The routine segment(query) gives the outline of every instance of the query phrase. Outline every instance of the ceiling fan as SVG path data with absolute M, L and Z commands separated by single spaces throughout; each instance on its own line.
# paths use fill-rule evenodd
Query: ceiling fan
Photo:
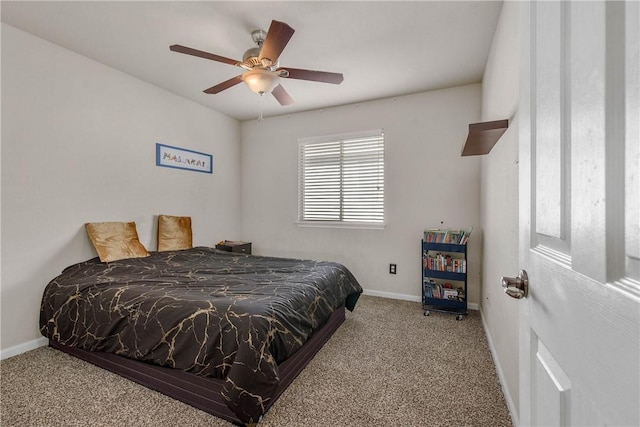
M 295 30 L 283 22 L 273 20 L 267 33 L 262 30 L 256 30 L 252 32 L 252 39 L 258 46 L 246 51 L 243 56 L 243 60 L 239 61 L 199 50 L 176 44 L 170 46 L 171 51 L 195 56 L 240 67 L 247 71 L 230 79 L 204 90 L 207 94 L 215 94 L 234 86 L 244 81 L 252 91 L 260 95 L 271 93 L 282 106 L 290 104 L 294 101 L 278 81 L 282 78 L 286 78 L 336 84 L 340 84 L 343 80 L 343 74 L 337 73 L 291 68 L 281 68 L 277 60 L 291 38 Z

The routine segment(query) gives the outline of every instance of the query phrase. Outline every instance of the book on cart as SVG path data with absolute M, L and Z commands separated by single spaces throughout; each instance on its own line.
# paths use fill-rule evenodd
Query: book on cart
M 452 230 L 448 229 L 444 230 L 440 229 L 427 229 L 424 231 L 423 238 L 424 241 L 430 243 L 442 243 L 459 244 L 463 245 L 466 244 L 473 230 L 473 226 L 467 230 Z

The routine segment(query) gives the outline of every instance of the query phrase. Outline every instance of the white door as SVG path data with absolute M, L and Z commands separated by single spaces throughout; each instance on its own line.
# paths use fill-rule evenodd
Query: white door
M 540 1 L 522 4 L 520 139 L 520 264 L 529 274 L 529 295 L 520 301 L 520 425 L 610 425 L 640 426 L 640 287 L 639 274 L 640 252 L 640 170 L 640 133 L 639 42 L 640 3 L 599 1 L 571 2 Z

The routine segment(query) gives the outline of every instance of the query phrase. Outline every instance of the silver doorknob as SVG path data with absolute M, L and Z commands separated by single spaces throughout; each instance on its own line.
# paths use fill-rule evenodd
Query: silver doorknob
M 521 270 L 519 276 L 515 278 L 511 277 L 502 277 L 502 285 L 506 294 L 514 298 L 519 299 L 524 298 L 528 296 L 528 290 L 529 286 L 527 273 L 525 270 Z

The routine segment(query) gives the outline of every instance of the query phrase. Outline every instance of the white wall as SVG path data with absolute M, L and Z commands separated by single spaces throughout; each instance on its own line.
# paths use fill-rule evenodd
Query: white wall
M 241 123 L 242 155 L 242 239 L 253 242 L 254 253 L 277 256 L 288 256 L 337 261 L 346 265 L 355 275 L 366 290 L 392 294 L 419 300 L 421 289 L 421 257 L 420 240 L 424 229 L 433 227 L 456 228 L 476 227 L 469 243 L 469 302 L 477 304 L 479 300 L 480 257 L 479 253 L 480 159 L 472 157 L 461 157 L 460 153 L 468 131 L 468 124 L 479 121 L 481 88 L 477 84 L 388 99 L 270 118 L 262 122 L 250 121 Z M 385 205 L 386 227 L 382 230 L 316 228 L 304 228 L 296 226 L 297 210 L 298 138 L 366 130 L 383 128 L 385 133 Z M 389 263 L 397 263 L 397 275 L 388 274 Z
M 509 407 L 514 419 L 518 420 L 519 380 L 518 347 L 519 304 L 517 300 L 507 297 L 501 286 L 500 276 L 517 276 L 519 270 L 518 255 L 518 211 L 518 127 L 517 110 L 519 95 L 519 49 L 518 2 L 504 2 L 484 75 L 482 89 L 482 120 L 510 119 L 509 128 L 487 156 L 482 156 L 481 193 L 481 221 L 484 232 L 483 247 L 482 300 L 481 310 Z
M 107 221 L 136 221 L 141 241 L 149 250 L 156 250 L 156 215 L 162 213 L 193 216 L 194 245 L 212 245 L 217 241 L 240 233 L 239 137 L 240 127 L 237 121 L 2 23 L 2 163 L 1 198 L 2 216 L 1 349 L 6 350 L 39 338 L 38 323 L 40 299 L 45 285 L 66 266 L 96 256 L 83 228 L 84 222 Z M 156 141 L 214 154 L 214 175 L 154 166 Z

